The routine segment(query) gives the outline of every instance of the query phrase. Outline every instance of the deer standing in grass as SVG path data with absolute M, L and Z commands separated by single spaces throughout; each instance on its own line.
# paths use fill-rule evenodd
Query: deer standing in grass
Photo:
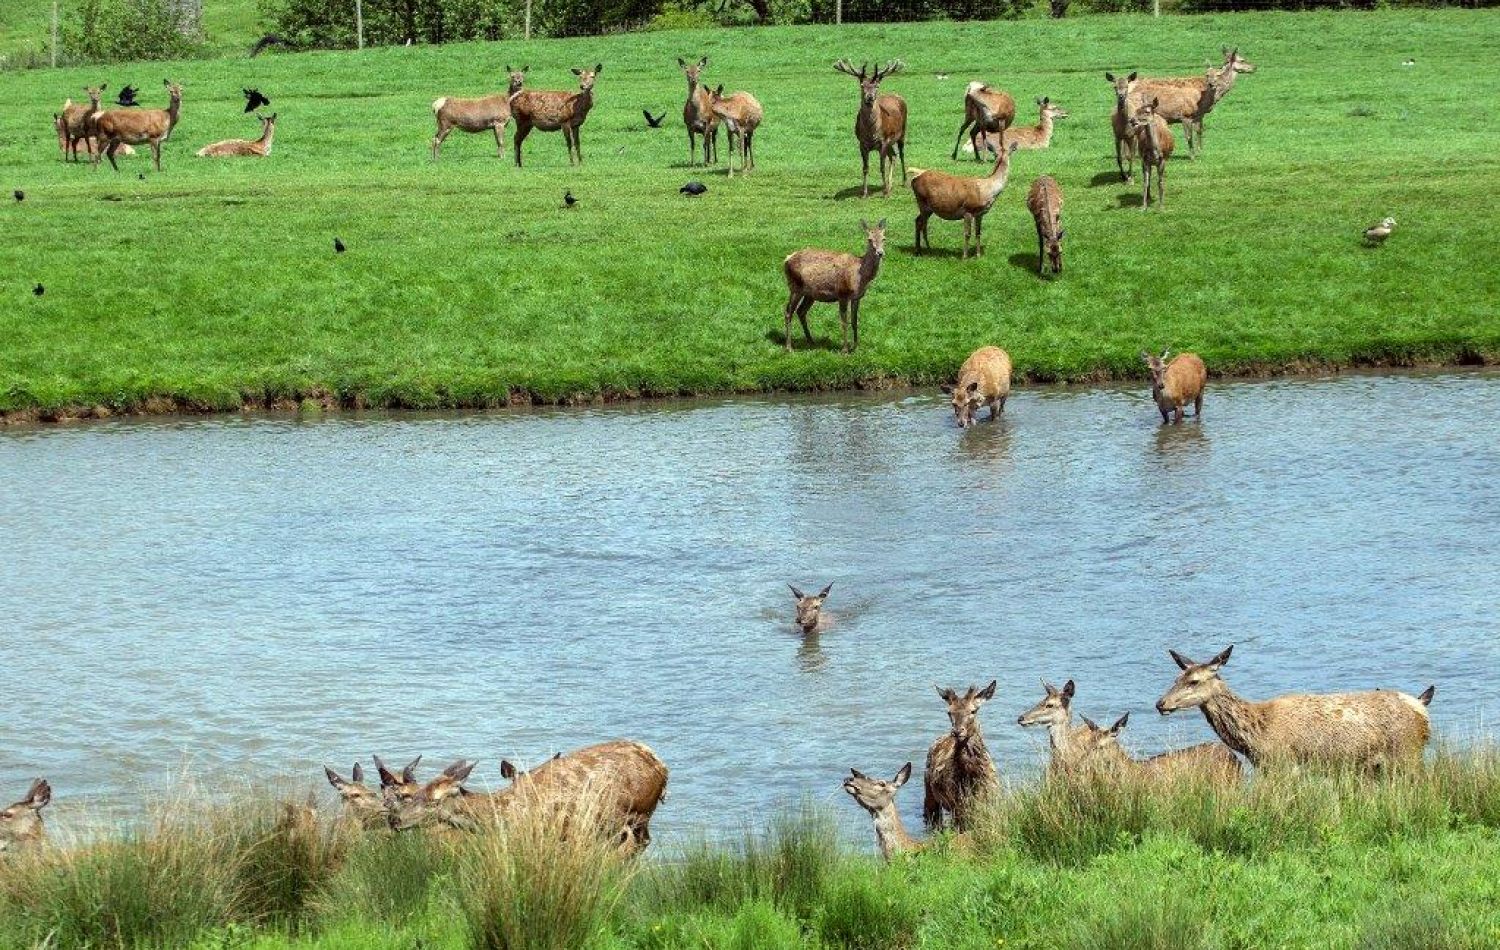
M 719 85 L 710 95 L 712 111 L 726 127 L 731 152 L 728 170 L 729 177 L 733 178 L 733 151 L 737 139 L 741 155 L 741 174 L 748 173 L 754 166 L 753 137 L 763 118 L 762 105 L 748 92 L 737 92 L 727 97 L 723 95 L 723 86 Z
M 59 122 L 65 142 L 65 153 L 70 155 L 74 163 L 78 161 L 77 151 L 80 144 L 84 145 L 91 160 L 94 156 L 97 143 L 93 117 L 99 112 L 102 94 L 108 85 L 103 83 L 96 87 L 91 86 L 84 89 L 89 101 L 85 104 L 74 104 L 71 99 L 65 101 Z
M 1175 414 L 1175 423 L 1181 423 L 1185 417 L 1184 408 L 1190 401 L 1194 406 L 1194 418 L 1200 418 L 1207 373 L 1203 361 L 1195 353 L 1182 353 L 1167 363 L 1170 351 L 1165 349 L 1159 358 L 1144 351 L 1139 354 L 1150 370 L 1152 382 L 1152 396 L 1166 425 Z
M 1001 141 L 1013 143 L 1018 150 L 1035 150 L 1048 148 L 1054 132 L 1054 120 L 1068 118 L 1068 113 L 1045 97 L 1036 101 L 1041 114 L 1039 124 L 1034 126 L 1015 126 L 1002 133 L 987 133 L 980 138 L 979 147 L 994 153 Z
M 862 219 L 860 224 L 866 235 L 866 247 L 862 256 L 813 248 L 799 250 L 786 258 L 783 267 L 790 296 L 785 309 L 786 349 L 790 353 L 793 316 L 800 320 L 807 343 L 813 342 L 806 316 L 815 302 L 838 303 L 843 335 L 842 352 L 846 354 L 857 348 L 859 340 L 858 322 L 860 302 L 878 273 L 884 254 L 886 220 L 882 218 L 873 229 Z M 853 326 L 853 348 L 849 340 L 851 317 Z
M 1122 182 L 1133 182 L 1136 145 L 1130 126 L 1130 119 L 1138 105 L 1134 98 L 1135 87 L 1138 81 L 1138 72 L 1132 72 L 1126 76 L 1117 78 L 1112 72 L 1106 72 L 1105 77 L 1113 86 L 1115 94 L 1115 105 L 1110 117 L 1114 137 L 1117 166 Z
M 953 411 L 959 428 L 966 428 L 973 425 L 981 408 L 989 406 L 991 421 L 1004 411 L 1004 405 L 1010 391 L 1012 366 L 1010 358 L 1005 350 L 992 346 L 985 346 L 974 351 L 961 366 L 956 386 L 941 386 L 943 393 L 951 396 Z
M 1140 157 L 1143 181 L 1141 207 L 1143 211 L 1149 210 L 1152 173 L 1154 168 L 1157 185 L 1157 202 L 1160 210 L 1165 208 L 1164 175 L 1165 167 L 1175 148 L 1175 141 L 1166 122 L 1155 111 L 1158 100 L 1154 99 L 1150 103 L 1142 106 L 1129 119 L 1129 130 L 1133 137 L 1135 151 Z
M 1062 243 L 1065 233 L 1060 220 L 1063 198 L 1060 188 L 1053 177 L 1044 175 L 1037 178 L 1029 190 L 1026 202 L 1035 222 L 1038 240 L 1038 263 L 1039 275 L 1046 276 L 1049 261 L 1054 275 L 1062 274 Z
M 1077 767 L 1086 755 L 1088 731 L 1086 727 L 1072 725 L 1071 703 L 1075 694 L 1075 682 L 1069 679 L 1060 690 L 1043 679 L 1042 684 L 1045 694 L 1042 700 L 1018 717 L 1017 723 L 1023 727 L 1046 726 L 1048 730 L 1050 753 L 1049 773 L 1063 774 Z
M 45 842 L 45 831 L 42 810 L 50 801 L 52 791 L 49 783 L 44 779 L 35 779 L 25 797 L 0 812 L 0 852 L 30 850 L 38 848 Z
M 150 144 L 155 170 L 160 171 L 160 152 L 162 143 L 168 140 L 179 119 L 182 90 L 178 84 L 163 80 L 169 95 L 168 109 L 153 110 L 117 109 L 94 114 L 100 150 L 94 155 L 93 164 L 97 168 L 101 153 L 110 160 L 111 167 L 118 171 L 115 154 L 122 144 L 135 145 Z
M 826 624 L 821 612 L 822 607 L 834 584 L 830 583 L 815 595 L 807 595 L 794 585 L 789 585 L 795 600 L 796 624 L 804 635 L 816 634 L 825 628 Z
M 1118 737 L 1130 719 L 1127 712 L 1107 730 L 1084 716 L 1083 760 L 1086 767 L 1111 774 L 1154 781 L 1199 781 L 1218 786 L 1231 786 L 1239 783 L 1242 776 L 1242 765 L 1235 753 L 1222 743 L 1211 742 L 1157 754 L 1143 760 L 1132 758 L 1119 743 Z
M 1232 89 L 1238 74 L 1256 71 L 1256 66 L 1239 56 L 1238 49 L 1222 49 L 1225 59 L 1221 69 L 1208 68 L 1203 76 L 1140 79 L 1132 91 L 1139 101 L 1159 100 L 1156 111 L 1166 122 L 1182 124 L 1184 137 L 1191 153 L 1201 152 L 1203 123 L 1205 117 Z
M 602 64 L 597 64 L 592 70 L 575 68 L 571 71 L 579 78 L 579 92 L 522 90 L 511 97 L 511 109 L 516 126 L 513 141 L 517 168 L 522 166 L 522 144 L 533 128 L 542 131 L 562 131 L 571 164 L 582 164 L 580 129 L 593 105 L 593 90 L 597 74 L 602 71 Z
M 977 257 L 983 253 L 982 220 L 1007 185 L 1011 156 L 1017 147 L 1012 142 L 998 151 L 993 169 L 988 176 L 977 178 L 958 176 L 935 170 L 915 170 L 910 183 L 918 208 L 915 224 L 915 252 L 920 253 L 924 243 L 931 249 L 928 225 L 930 217 L 935 214 L 945 220 L 963 220 L 964 226 L 962 258 L 968 258 L 971 233 Z
M 1420 761 L 1431 731 L 1428 708 L 1436 689 L 1431 685 L 1418 697 L 1390 689 L 1338 694 L 1290 694 L 1259 702 L 1242 699 L 1219 676 L 1233 649 L 1232 645 L 1207 662 L 1199 664 L 1173 650 L 1168 653 L 1182 671 L 1155 706 L 1162 715 L 1197 706 L 1223 743 L 1258 767 L 1286 763 L 1349 767 L 1371 772 Z
M 871 151 L 877 152 L 884 197 L 890 197 L 894 156 L 900 156 L 903 183 L 908 179 L 904 156 L 904 142 L 906 134 L 907 108 L 904 98 L 894 94 L 880 94 L 879 88 L 881 81 L 905 67 L 899 60 L 891 61 L 884 69 L 877 67 L 873 73 L 868 73 L 867 64 L 862 64 L 857 73 L 846 59 L 834 63 L 835 70 L 855 78 L 860 83 L 861 103 L 855 126 L 855 133 L 861 149 L 862 171 L 862 197 L 868 198 L 868 156 Z
M 937 691 L 947 705 L 951 729 L 932 744 L 927 757 L 924 779 L 923 821 L 930 831 L 942 826 L 945 813 L 951 816 L 954 826 L 960 831 L 968 830 L 970 810 L 979 799 L 993 792 L 999 786 L 995 766 L 985 744 L 977 716 L 980 707 L 995 695 L 996 681 L 981 690 L 970 687 L 963 695 L 947 687 Z
M 195 154 L 199 157 L 267 157 L 271 152 L 277 118 L 277 114 L 273 113 L 270 117 L 258 117 L 262 124 L 262 134 L 258 140 L 229 139 L 205 146 Z
M 472 134 L 492 130 L 495 137 L 499 158 L 504 156 L 504 131 L 512 116 L 512 100 L 523 88 L 528 65 L 516 71 L 507 64 L 508 88 L 505 94 L 495 94 L 478 98 L 440 97 L 432 102 L 431 107 L 437 123 L 436 133 L 431 144 L 432 160 L 438 160 L 442 144 L 454 128 Z
M 907 762 L 891 780 L 875 779 L 851 767 L 851 776 L 843 781 L 843 789 L 872 817 L 878 846 L 883 859 L 889 861 L 900 854 L 923 850 L 929 843 L 915 838 L 906 830 L 895 802 L 896 794 L 909 780 L 913 763 Z M 954 836 L 953 843 L 960 847 L 970 846 L 968 836 L 962 833 Z
M 710 93 L 701 81 L 702 70 L 709 64 L 709 58 L 705 55 L 695 64 L 690 65 L 682 58 L 678 57 L 678 63 L 687 80 L 688 92 L 683 111 L 684 122 L 689 136 L 689 166 L 695 164 L 697 159 L 697 137 L 701 135 L 702 139 L 703 162 L 705 166 L 717 161 L 717 150 L 719 117 L 714 113 Z
M 966 129 L 969 134 L 969 150 L 974 152 L 976 161 L 981 159 L 980 151 L 987 146 L 997 152 L 1006 139 L 1005 131 L 1015 120 L 1015 103 L 1013 97 L 1005 91 L 992 89 L 980 81 L 969 82 L 965 95 L 965 117 L 960 127 L 951 158 L 956 160 Z M 981 144 L 982 137 L 986 144 Z

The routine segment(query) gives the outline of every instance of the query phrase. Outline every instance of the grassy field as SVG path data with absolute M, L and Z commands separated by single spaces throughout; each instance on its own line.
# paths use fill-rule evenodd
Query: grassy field
M 25 189 L 27 200 L 0 204 L 0 413 L 45 416 L 78 407 L 229 409 L 302 400 L 373 406 L 491 406 L 509 401 L 938 382 L 974 347 L 993 342 L 1010 350 L 1019 375 L 1037 381 L 1141 375 L 1140 348 L 1196 349 L 1217 373 L 1273 372 L 1305 366 L 1490 360 L 1500 356 L 1500 224 L 1491 207 L 1500 184 L 1500 136 L 1481 63 L 1500 22 L 1496 11 L 1411 11 L 1362 14 L 1280 14 L 722 31 L 233 59 L 0 75 L 0 187 Z M 1027 122 L 1042 94 L 1071 110 L 1049 151 L 1017 154 L 1010 187 L 988 217 L 984 259 L 959 261 L 960 226 L 934 223 L 935 255 L 913 257 L 911 192 L 859 200 L 855 83 L 829 68 L 835 57 L 905 59 L 909 68 L 886 84 L 910 103 L 908 161 L 913 167 L 974 168 L 949 159 L 966 79 L 981 76 L 1014 92 Z M 1105 69 L 1191 74 L 1228 42 L 1259 65 L 1208 120 L 1204 158 L 1171 162 L 1166 211 L 1145 213 L 1114 175 Z M 492 139 L 455 133 L 438 164 L 428 158 L 433 97 L 481 93 L 502 84 L 501 66 L 527 62 L 534 88 L 567 87 L 572 66 L 603 62 L 596 107 L 582 133 L 586 165 L 569 169 L 560 134 L 533 134 L 524 170 L 496 158 Z M 96 171 L 61 163 L 50 128 L 51 113 L 86 81 L 135 82 L 155 105 L 163 75 L 185 83 L 183 115 L 158 175 L 139 157 Z M 860 351 L 838 355 L 836 310 L 821 304 L 812 315 L 818 347 L 782 352 L 783 257 L 802 245 L 860 249 L 859 219 L 885 217 L 892 228 L 884 269 L 864 302 Z M 712 81 L 753 90 L 767 109 L 752 177 L 687 168 L 677 55 L 707 53 Z M 1039 281 L 1025 188 L 1038 173 L 1055 174 L 1066 196 L 1066 275 Z M 281 117 L 273 157 L 256 163 L 197 160 L 191 153 L 206 142 L 258 131 L 242 111 L 241 86 L 267 91 Z M 1387 213 L 1401 224 L 1385 248 L 1362 248 L 1361 229 Z M 645 130 L 641 107 L 672 114 L 666 129 Z M 676 191 L 693 177 L 711 188 L 697 200 Z M 580 204 L 562 209 L 565 188 Z

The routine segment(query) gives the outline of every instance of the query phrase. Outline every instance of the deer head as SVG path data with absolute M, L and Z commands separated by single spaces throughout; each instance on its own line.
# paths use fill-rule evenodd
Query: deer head
M 879 86 L 882 80 L 904 68 L 904 64 L 899 60 L 893 60 L 883 68 L 877 67 L 873 73 L 868 73 L 868 64 L 862 64 L 857 73 L 848 61 L 842 59 L 834 64 L 835 70 L 855 78 L 860 83 L 862 103 L 873 106 L 879 94 Z
M 820 618 L 821 607 L 829 594 L 834 584 L 830 583 L 814 596 L 807 595 L 794 585 L 788 585 L 795 599 L 796 623 L 806 633 L 814 632 L 817 628 Z
M 690 64 L 679 56 L 677 61 L 688 81 L 690 89 L 696 89 L 700 81 L 702 71 L 709 64 L 709 58 L 704 55 L 696 64 Z
M 1180 710 L 1200 706 L 1222 691 L 1225 687 L 1218 672 L 1229 660 L 1234 645 L 1230 646 L 1206 663 L 1198 664 L 1174 650 L 1169 650 L 1169 654 L 1182 671 L 1168 690 L 1155 704 L 1158 712 L 1164 715 Z
M 519 70 L 513 69 L 510 65 L 506 65 L 505 69 L 508 76 L 508 86 L 507 95 L 513 95 L 523 89 L 526 73 L 529 69 L 529 65 L 523 66 Z
M 416 776 L 415 771 L 422 758 L 421 754 L 403 767 L 399 776 L 386 766 L 379 756 L 371 755 L 380 780 L 380 791 L 386 807 L 389 808 L 391 803 L 407 800 L 418 792 L 422 787 Z
M 1065 725 L 1069 723 L 1071 714 L 1071 702 L 1075 692 L 1074 680 L 1069 679 L 1060 690 L 1043 679 L 1042 683 L 1045 693 L 1044 698 L 1034 706 L 1019 716 L 1017 722 L 1024 727 L 1040 725 L 1050 727 L 1056 725 Z
M 867 244 L 866 253 L 873 253 L 878 260 L 884 257 L 884 244 L 887 219 L 881 218 L 875 227 L 871 228 L 863 218 L 860 222 L 860 226 L 866 232 Z
M 1044 118 L 1049 118 L 1053 120 L 1067 118 L 1069 114 L 1058 105 L 1050 101 L 1050 97 L 1044 97 L 1036 101 Z
M 1237 47 L 1232 49 L 1225 47 L 1220 47 L 1225 59 L 1223 68 L 1225 72 L 1252 73 L 1258 68 L 1253 64 L 1239 56 Z
M 85 87 L 84 90 L 92 105 L 97 109 L 99 106 L 102 95 L 107 88 L 107 83 L 102 83 L 95 87 Z
M 1128 723 L 1129 713 L 1122 715 L 1109 729 L 1100 726 L 1087 717 L 1081 717 L 1088 734 L 1085 740 L 1087 750 L 1092 753 L 1107 752 L 1117 749 L 1123 752 L 1118 743 L 1118 737 Z
M 870 777 L 851 767 L 851 777 L 844 779 L 843 788 L 864 809 L 873 815 L 894 807 L 896 793 L 909 780 L 913 764 L 907 762 L 890 781 Z
M 182 96 L 182 88 L 180 85 L 164 79 L 164 84 L 169 94 L 169 96 L 173 104 L 179 104 Z
M 356 762 L 353 767 L 350 778 L 346 780 L 329 767 L 325 766 L 325 775 L 329 783 L 338 793 L 346 813 L 362 821 L 369 821 L 379 816 L 383 807 L 382 797 L 379 792 L 365 785 L 362 766 Z
M 967 428 L 974 424 L 977 414 L 984 404 L 985 399 L 979 390 L 979 381 L 973 380 L 966 386 L 949 386 L 945 384 L 940 388 L 942 392 L 951 396 L 951 402 L 956 421 L 960 428 Z
M 938 688 L 937 692 L 946 704 L 951 727 L 951 733 L 957 744 L 964 745 L 980 731 L 977 716 L 980 707 L 994 696 L 997 681 L 992 680 L 990 684 L 981 690 L 971 686 L 962 695 L 950 688 Z
M 1165 348 L 1159 357 L 1154 356 L 1143 350 L 1139 353 L 1143 361 L 1148 367 L 1151 376 L 1153 397 L 1158 396 L 1163 388 L 1170 350 Z
M 1144 104 L 1131 115 L 1128 121 L 1128 129 L 1133 135 L 1150 129 L 1156 116 L 1156 111 L 1159 106 L 1159 97 L 1154 97 L 1150 103 Z
M 579 78 L 580 89 L 580 93 L 587 93 L 591 91 L 594 85 L 597 74 L 602 71 L 602 63 L 596 65 L 593 69 L 584 69 L 574 68 L 570 71 Z
M 478 763 L 462 759 L 453 763 L 435 778 L 419 788 L 410 796 L 401 800 L 387 799 L 386 814 L 392 830 L 401 831 L 442 823 L 457 826 L 472 824 L 468 820 L 453 813 L 452 806 L 465 793 L 462 784 Z
M 1118 78 L 1112 73 L 1106 71 L 1105 78 L 1113 84 L 1116 96 L 1116 106 L 1121 115 L 1128 115 L 1126 101 L 1137 80 L 1138 72 L 1133 72 L 1124 77 Z
M 23 799 L 0 811 L 0 851 L 16 847 L 40 843 L 44 835 L 44 828 L 41 810 L 51 801 L 51 785 L 44 779 L 35 779 Z

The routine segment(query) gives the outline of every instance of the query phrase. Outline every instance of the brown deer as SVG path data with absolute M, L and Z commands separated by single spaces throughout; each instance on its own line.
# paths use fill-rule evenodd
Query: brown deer
M 1005 350 L 992 346 L 985 346 L 974 351 L 961 366 L 956 386 L 941 386 L 943 393 L 951 396 L 953 411 L 959 428 L 966 428 L 974 424 L 980 409 L 988 405 L 991 421 L 1004 411 L 1004 405 L 1010 391 L 1012 366 L 1010 358 Z
M 1200 417 L 1207 375 L 1203 361 L 1195 353 L 1182 353 L 1166 363 L 1171 351 L 1164 349 L 1160 357 L 1155 357 L 1145 351 L 1140 354 L 1150 371 L 1152 382 L 1152 395 L 1165 425 L 1175 416 L 1175 423 L 1181 423 L 1184 418 L 1184 408 L 1188 402 L 1193 402 L 1195 419 Z
M 935 214 L 945 220 L 963 220 L 964 232 L 962 258 L 968 258 L 971 233 L 974 241 L 976 257 L 983 254 L 982 231 L 983 219 L 1007 184 L 1011 156 L 1017 147 L 1013 142 L 998 151 L 993 169 L 988 176 L 977 178 L 958 176 L 935 170 L 914 170 L 910 184 L 918 206 L 918 213 L 915 222 L 915 252 L 920 253 L 924 242 L 931 248 L 928 226 L 930 217 Z
M 1060 690 L 1043 679 L 1042 684 L 1045 694 L 1042 700 L 1018 717 L 1017 723 L 1023 727 L 1044 726 L 1048 729 L 1050 752 L 1049 772 L 1056 774 L 1065 773 L 1077 767 L 1084 758 L 1087 750 L 1085 742 L 1089 732 L 1085 727 L 1072 725 L 1071 703 L 1075 694 L 1075 682 L 1069 679 Z
M 1210 742 L 1158 754 L 1143 760 L 1132 758 L 1119 743 L 1118 737 L 1128 722 L 1128 712 L 1107 729 L 1084 717 L 1084 734 L 1082 741 L 1085 752 L 1084 766 L 1112 774 L 1154 781 L 1196 780 L 1219 786 L 1237 785 L 1242 777 L 1242 765 L 1235 753 L 1222 743 Z
M 1353 767 L 1373 772 L 1408 763 L 1419 762 L 1430 735 L 1429 705 L 1436 690 L 1432 685 L 1416 698 L 1400 691 L 1384 690 L 1337 694 L 1290 694 L 1259 702 L 1244 700 L 1234 693 L 1219 675 L 1231 654 L 1233 645 L 1202 665 L 1172 650 L 1169 654 L 1182 671 L 1155 706 L 1162 715 L 1198 706 L 1223 743 L 1258 767 L 1282 763 L 1313 764 Z
M 970 810 L 978 799 L 991 793 L 999 786 L 996 768 L 984 742 L 977 715 L 980 707 L 995 695 L 996 682 L 992 681 L 983 690 L 970 687 L 963 695 L 949 688 L 939 688 L 938 693 L 947 705 L 951 729 L 932 744 L 927 757 L 924 779 L 923 820 L 929 830 L 940 828 L 945 813 L 950 814 L 954 825 L 959 831 L 968 830 Z
M 1140 79 L 1134 91 L 1141 101 L 1156 99 L 1160 101 L 1157 112 L 1167 123 L 1181 123 L 1190 153 L 1201 152 L 1203 119 L 1231 90 L 1239 73 L 1255 72 L 1256 67 L 1239 56 L 1238 50 L 1224 47 L 1225 60 L 1221 69 L 1208 68 L 1203 76 Z
M 160 151 L 162 143 L 168 140 L 179 119 L 182 90 L 178 84 L 163 80 L 169 95 L 169 107 L 163 110 L 147 110 L 119 109 L 96 113 L 93 118 L 102 152 L 114 169 L 118 171 L 115 154 L 122 144 L 136 145 L 150 144 L 155 170 L 160 171 Z M 100 155 L 97 151 L 93 159 L 94 167 L 98 167 Z
M 695 64 L 690 65 L 682 58 L 678 57 L 678 63 L 687 79 L 688 94 L 683 111 L 684 122 L 689 136 L 689 166 L 695 164 L 697 157 L 696 137 L 702 135 L 703 162 L 705 166 L 717 161 L 717 150 L 719 117 L 713 112 L 710 94 L 701 81 L 702 70 L 709 64 L 709 58 L 705 55 Z
M 256 140 L 231 139 L 213 143 L 202 148 L 195 154 L 199 157 L 267 157 L 271 152 L 277 118 L 277 114 L 273 113 L 270 117 L 258 116 L 262 126 L 262 133 L 260 138 Z
M 882 180 L 884 197 L 890 197 L 894 155 L 898 155 L 901 163 L 903 184 L 907 179 L 904 151 L 907 116 L 907 107 L 903 98 L 894 94 L 880 94 L 879 87 L 882 80 L 904 69 L 904 63 L 894 59 L 884 69 L 877 67 L 873 73 L 868 73 L 867 64 L 863 64 L 857 73 L 847 60 L 839 60 L 834 66 L 835 70 L 853 77 L 860 83 L 861 105 L 856 119 L 855 132 L 861 150 L 862 170 L 862 197 L 868 198 L 868 155 L 872 150 L 878 153 L 878 168 Z
M 857 349 L 859 338 L 858 322 L 860 302 L 878 273 L 884 254 L 886 220 L 882 218 L 873 229 L 862 219 L 860 224 L 866 235 L 866 247 L 863 256 L 811 248 L 800 249 L 785 259 L 783 268 L 789 290 L 789 299 L 785 309 L 786 350 L 791 353 L 791 330 L 794 314 L 800 320 L 807 342 L 813 342 L 806 316 L 815 302 L 837 302 L 843 331 L 843 353 L 850 354 L 849 332 L 851 316 L 853 325 L 853 349 Z
M 328 783 L 337 791 L 343 806 L 342 820 L 358 827 L 369 828 L 379 827 L 387 823 L 386 808 L 382 793 L 365 785 L 363 768 L 357 761 L 353 766 L 350 778 L 346 780 L 328 766 L 323 766 Z
M 107 83 L 102 83 L 98 86 L 91 86 L 84 89 L 89 101 L 85 104 L 74 104 L 71 99 L 65 101 L 60 121 L 65 139 L 65 152 L 71 155 L 73 161 L 78 162 L 77 150 L 80 143 L 85 146 L 91 161 L 94 156 L 96 134 L 93 118 L 100 110 L 100 104 L 103 91 L 107 89 Z
M 384 801 L 384 807 L 389 808 L 392 802 L 401 802 L 409 799 L 421 790 L 422 784 L 416 777 L 415 771 L 422 758 L 421 754 L 403 767 L 399 775 L 386 766 L 379 756 L 371 755 L 380 781 L 381 794 Z
M 1164 175 L 1166 163 L 1173 153 L 1175 142 L 1166 122 L 1155 111 L 1159 99 L 1153 98 L 1150 103 L 1140 107 L 1130 118 L 1129 127 L 1142 168 L 1143 186 L 1141 207 L 1143 211 L 1149 210 L 1152 170 L 1155 169 L 1157 185 L 1157 202 L 1160 209 L 1165 208 Z
M 1133 98 L 1138 80 L 1138 72 L 1132 72 L 1126 76 L 1118 78 L 1111 72 L 1105 72 L 1105 78 L 1113 85 L 1115 94 L 1115 105 L 1110 117 L 1115 143 L 1115 152 L 1119 173 L 1123 182 L 1132 182 L 1136 147 L 1135 139 L 1130 129 L 1130 118 L 1134 113 L 1138 104 Z
M 579 78 L 579 92 L 522 90 L 511 97 L 511 109 L 516 125 L 513 141 L 516 165 L 522 166 L 522 144 L 533 128 L 542 131 L 562 131 L 571 164 L 582 164 L 580 129 L 593 105 L 593 90 L 597 74 L 602 71 L 602 62 L 590 70 L 574 68 L 572 72 Z
M 809 597 L 794 585 L 789 585 L 795 600 L 796 623 L 803 633 L 810 635 L 825 629 L 825 622 L 821 612 L 822 607 L 834 584 L 830 583 L 817 594 Z
M 1036 101 L 1040 111 L 1040 120 L 1037 126 L 1014 126 L 1004 133 L 986 134 L 984 146 L 992 151 L 1000 141 L 1013 142 L 1018 149 L 1026 150 L 1045 149 L 1049 147 L 1054 130 L 1055 120 L 1068 118 L 1068 113 L 1059 106 L 1051 102 L 1048 96 Z
M 1049 261 L 1054 275 L 1062 274 L 1062 241 L 1065 235 L 1060 218 L 1064 198 L 1054 177 L 1043 175 L 1034 181 L 1028 193 L 1026 202 L 1035 222 L 1038 241 L 1038 263 L 1039 275 L 1046 276 Z
M 1001 90 L 996 90 L 979 81 L 973 81 L 968 84 L 965 95 L 965 117 L 960 127 L 951 158 L 956 160 L 966 129 L 969 133 L 969 149 L 974 152 L 976 161 L 981 160 L 980 149 L 988 147 L 997 152 L 1006 139 L 1004 132 L 1013 123 L 1015 115 L 1015 102 L 1010 94 Z M 986 143 L 990 142 L 990 136 L 994 136 L 992 145 L 981 145 L 980 136 L 985 137 Z
M 35 779 L 31 785 L 25 797 L 0 812 L 0 852 L 38 849 L 45 842 L 45 831 L 42 810 L 50 801 L 52 792 L 50 785 L 45 779 Z
M 440 97 L 432 102 L 431 107 L 437 123 L 436 133 L 431 144 L 431 153 L 433 160 L 439 159 L 442 143 L 454 129 L 473 134 L 492 130 L 496 140 L 498 156 L 504 157 L 503 139 L 505 128 L 512 118 L 511 100 L 522 90 L 529 65 L 515 71 L 507 64 L 508 88 L 505 94 L 495 94 L 478 98 Z
M 754 96 L 747 92 L 737 92 L 725 98 L 722 84 L 710 93 L 712 111 L 726 127 L 731 149 L 728 171 L 729 177 L 733 177 L 733 149 L 737 139 L 741 155 L 741 173 L 746 173 L 754 167 L 753 137 L 763 118 L 763 109 Z

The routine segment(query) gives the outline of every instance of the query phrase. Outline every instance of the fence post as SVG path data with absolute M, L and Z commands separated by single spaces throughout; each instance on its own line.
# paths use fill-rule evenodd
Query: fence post
M 842 0 L 836 0 L 835 7 L 835 23 L 840 26 L 842 22 Z
M 1153 9 L 1154 17 L 1159 18 L 1160 16 L 1160 0 L 1153 0 Z
M 356 14 L 357 48 L 361 50 L 364 48 L 364 38 L 362 8 L 362 0 L 355 0 Z
M 55 69 L 57 65 L 59 38 L 59 9 L 58 0 L 53 0 L 51 20 L 51 44 L 50 61 L 51 67 Z
M 532 0 L 527 0 L 525 10 L 525 17 L 524 36 L 525 40 L 529 41 L 531 37 L 532 9 Z

